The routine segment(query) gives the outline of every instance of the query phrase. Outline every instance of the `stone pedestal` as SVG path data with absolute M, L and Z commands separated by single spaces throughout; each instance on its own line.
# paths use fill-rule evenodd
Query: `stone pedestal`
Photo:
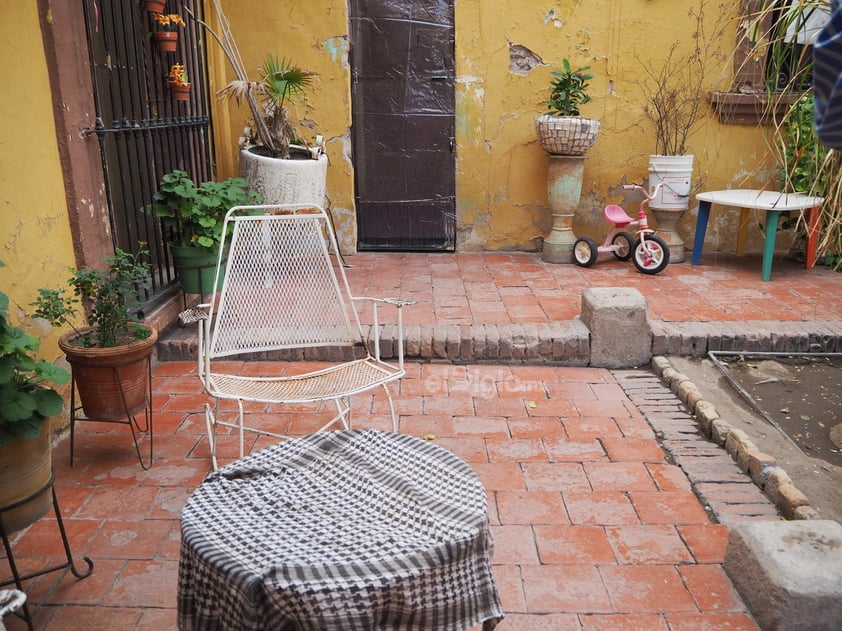
M 544 240 L 542 256 L 543 261 L 551 263 L 573 263 L 572 252 L 576 237 L 572 229 L 573 218 L 580 199 L 585 156 L 550 155 L 548 175 L 548 203 L 553 216 L 553 223 L 550 235 Z
M 687 209 L 657 209 L 649 207 L 656 220 L 656 234 L 665 241 L 669 248 L 670 252 L 670 264 L 684 262 L 685 258 L 685 243 L 678 232 L 677 225 Z

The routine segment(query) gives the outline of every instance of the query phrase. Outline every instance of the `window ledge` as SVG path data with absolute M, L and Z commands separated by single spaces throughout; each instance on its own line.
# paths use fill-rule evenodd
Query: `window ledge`
M 733 125 L 768 125 L 782 118 L 790 106 L 800 95 L 796 93 L 778 94 L 770 95 L 765 92 L 730 92 L 714 91 L 709 93 L 709 99 L 712 109 L 718 115 L 719 123 Z

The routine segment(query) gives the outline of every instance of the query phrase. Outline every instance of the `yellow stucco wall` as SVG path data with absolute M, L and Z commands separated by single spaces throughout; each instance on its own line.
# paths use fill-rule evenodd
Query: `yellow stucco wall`
M 567 0 L 551 3 L 533 1 L 456 0 L 456 118 L 458 250 L 531 250 L 548 234 L 551 223 L 546 188 L 548 157 L 537 142 L 533 119 L 545 110 L 550 74 L 566 56 L 575 67 L 589 65 L 594 75 L 590 90 L 593 100 L 581 113 L 603 121 L 599 139 L 587 156 L 581 198 L 574 225 L 577 234 L 601 237 L 609 230 L 600 216 L 604 204 L 623 202 L 621 184 L 642 181 L 648 176 L 648 156 L 655 151 L 652 130 L 643 113 L 644 103 L 636 83 L 640 76 L 638 59 L 657 59 L 676 41 L 680 54 L 693 44 L 693 23 L 686 2 L 654 2 L 650 0 Z M 345 0 L 264 3 L 227 0 L 223 3 L 248 69 L 255 69 L 265 53 L 274 52 L 318 73 L 316 85 L 297 109 L 306 126 L 325 135 L 330 159 L 328 194 L 346 245 L 354 240 L 353 185 L 350 139 L 350 69 L 348 65 L 348 14 Z M 724 126 L 708 109 L 708 116 L 689 143 L 695 156 L 694 190 L 769 186 L 773 174 L 764 131 L 754 126 Z M 723 58 L 712 65 L 704 91 L 727 88 L 732 77 L 730 56 L 735 40 L 737 3 L 722 4 L 709 0 L 707 15 L 711 29 L 721 13 L 734 16 L 719 25 Z M 248 116 L 244 107 L 232 113 L 219 105 L 217 144 L 222 176 L 236 170 L 236 139 Z M 735 213 L 715 215 L 708 232 L 709 248 L 734 248 Z M 510 71 L 509 45 L 525 46 L 541 59 L 526 75 Z M 695 203 L 679 228 L 686 240 L 691 240 L 695 222 Z M 748 247 L 759 249 L 760 235 L 754 228 Z
M 590 89 L 593 100 L 581 113 L 603 121 L 598 141 L 587 157 L 581 200 L 574 225 L 577 233 L 600 237 L 608 231 L 600 216 L 604 204 L 621 202 L 620 184 L 646 179 L 648 155 L 655 152 L 650 126 L 643 118 L 643 100 L 635 82 L 640 78 L 637 58 L 658 58 L 676 41 L 680 52 L 693 44 L 693 23 L 687 12 L 691 3 L 644 0 L 562 0 L 557 2 L 480 0 L 455 0 L 458 249 L 533 249 L 537 238 L 547 236 L 551 224 L 546 195 L 547 156 L 537 142 L 533 118 L 544 111 L 551 71 L 566 57 L 576 66 L 590 65 L 595 76 Z M 275 53 L 318 73 L 317 83 L 297 110 L 306 127 L 326 136 L 330 161 L 328 193 L 344 243 L 354 244 L 353 175 L 350 141 L 350 72 L 348 56 L 348 13 L 346 0 L 292 0 L 283 3 L 225 0 L 221 3 L 229 17 L 247 69 L 254 70 L 267 53 Z M 696 158 L 694 177 L 695 188 L 713 189 L 762 186 L 772 175 L 764 133 L 754 126 L 722 126 L 712 113 L 690 142 Z M 223 176 L 236 171 L 236 140 L 248 117 L 246 108 L 216 104 L 218 162 Z M 711 26 L 721 13 L 734 14 L 717 33 L 726 56 L 734 48 L 737 4 L 709 1 L 708 21 Z M 711 247 L 733 248 L 733 215 L 722 214 L 713 220 L 707 236 Z M 509 70 L 509 45 L 525 46 L 542 60 L 525 75 Z M 728 88 L 731 78 L 732 59 L 723 57 L 712 70 L 704 90 Z M 694 203 L 680 226 L 685 239 L 693 238 Z M 749 243 L 759 249 L 759 231 L 754 230 Z
M 37 296 L 37 288 L 63 285 L 66 275 L 61 275 L 74 261 L 62 173 L 58 152 L 52 102 L 36 6 L 34 2 L 5 3 L 0 11 L 4 22 L 15 25 L 15 29 L 4 29 L 0 35 L 0 47 L 4 57 L 0 69 L 0 83 L 6 87 L 0 92 L 0 119 L 2 126 L 0 142 L 0 258 L 7 266 L 0 269 L 0 288 L 10 296 L 10 316 L 15 323 L 21 322 L 28 332 L 43 338 L 41 350 L 44 357 L 53 360 L 61 355 L 56 343 L 58 334 L 25 317 L 32 309 L 29 305 Z

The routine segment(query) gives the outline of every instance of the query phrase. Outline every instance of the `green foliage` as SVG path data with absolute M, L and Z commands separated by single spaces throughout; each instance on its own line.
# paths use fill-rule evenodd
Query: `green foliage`
M 262 201 L 261 195 L 247 190 L 247 182 L 241 178 L 229 178 L 221 182 L 209 181 L 197 187 L 186 172 L 181 170 L 175 170 L 163 176 L 158 190 L 153 197 L 153 203 L 144 207 L 143 212 L 159 218 L 172 237 L 173 245 L 215 248 L 221 242 L 224 217 L 228 210 L 234 206 L 256 204 Z
M 550 83 L 551 93 L 547 102 L 548 114 L 556 116 L 580 116 L 580 106 L 591 101 L 591 97 L 587 93 L 588 82 L 594 76 L 586 72 L 591 68 L 587 66 L 573 70 L 568 60 L 563 58 L 563 68 L 555 70 L 552 74 L 554 78 Z
M 826 264 L 839 270 L 839 257 L 842 252 L 842 154 L 824 146 L 815 131 L 812 83 L 812 56 L 810 47 L 793 43 L 787 35 L 787 30 L 805 23 L 812 11 L 824 4 L 821 0 L 805 0 L 793 4 L 786 10 L 778 12 L 775 5 L 764 8 L 757 15 L 758 20 L 769 19 L 773 27 L 764 50 L 767 60 L 767 81 L 769 107 L 774 124 L 772 130 L 773 149 L 780 166 L 779 172 L 781 184 L 786 191 L 803 193 L 824 198 L 821 213 L 821 228 L 818 249 Z M 801 214 L 782 224 L 781 228 L 792 228 L 803 222 Z M 785 113 L 782 117 L 776 114 L 781 104 L 786 104 Z
M 827 173 L 823 171 L 822 167 L 828 152 L 817 136 L 814 123 L 814 103 L 811 92 L 801 95 L 787 112 L 778 131 L 778 136 L 784 158 L 784 164 L 780 170 L 781 181 L 787 191 L 807 194 L 812 192 L 818 196 L 825 196 L 827 192 Z
M 67 282 L 73 292 L 69 296 L 64 289 L 40 289 L 38 299 L 31 305 L 37 308 L 33 316 L 44 318 L 54 325 L 68 325 L 79 332 L 69 319 L 77 313 L 76 305 L 81 304 L 93 329 L 74 341 L 78 346 L 109 348 L 148 337 L 149 329 L 138 324 L 132 310 L 138 303 L 138 291 L 149 284 L 149 269 L 143 258 L 149 254 L 143 245 L 135 255 L 116 248 L 115 255 L 106 259 L 107 269 L 70 269 L 71 275 Z
M 0 292 L 0 446 L 8 444 L 17 438 L 26 439 L 37 437 L 46 418 L 59 414 L 63 411 L 63 398 L 53 389 L 44 385 L 48 383 L 63 384 L 70 380 L 70 374 L 65 370 L 45 360 L 35 358 L 41 344 L 37 338 L 10 324 L 8 318 L 9 298 L 4 292 Z

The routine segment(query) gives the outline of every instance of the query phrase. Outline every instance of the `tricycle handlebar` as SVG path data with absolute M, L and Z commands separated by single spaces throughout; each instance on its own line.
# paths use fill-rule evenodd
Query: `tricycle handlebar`
M 650 196 L 645 188 L 641 185 L 633 184 L 622 185 L 623 190 L 638 190 L 642 191 L 647 201 L 650 201 L 656 197 L 661 189 L 665 185 L 665 181 L 661 181 L 655 188 L 653 195 Z

